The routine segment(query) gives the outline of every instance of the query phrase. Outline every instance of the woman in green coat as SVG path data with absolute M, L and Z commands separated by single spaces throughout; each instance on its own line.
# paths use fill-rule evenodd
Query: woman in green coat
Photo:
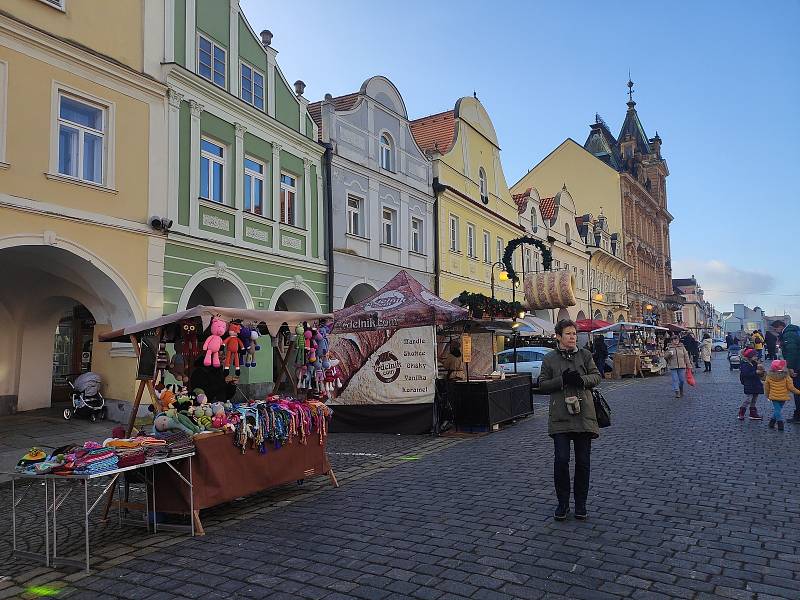
M 600 384 L 601 378 L 590 351 L 577 348 L 577 328 L 572 320 L 560 320 L 555 328 L 558 345 L 557 349 L 550 352 L 543 360 L 539 382 L 541 391 L 550 392 L 548 433 L 554 439 L 554 480 L 558 503 L 554 516 L 557 521 L 565 520 L 569 511 L 570 485 L 569 469 L 570 457 L 570 441 L 575 446 L 575 470 L 574 483 L 575 517 L 581 521 L 587 518 L 586 504 L 588 495 L 590 471 L 591 440 L 599 436 L 599 432 L 591 389 Z

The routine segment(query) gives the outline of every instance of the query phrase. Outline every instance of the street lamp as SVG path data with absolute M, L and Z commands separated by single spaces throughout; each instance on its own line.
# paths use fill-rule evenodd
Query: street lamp
M 492 264 L 491 269 L 490 286 L 491 292 L 490 315 L 493 321 L 495 317 L 494 309 L 495 301 L 495 280 L 494 269 L 499 266 L 502 269 L 499 273 L 499 281 L 508 281 L 509 277 L 504 265 L 500 260 Z
M 602 302 L 604 300 L 604 296 L 597 287 L 590 288 L 589 295 L 590 321 L 594 319 L 594 317 L 592 301 Z M 598 292 L 595 294 L 592 292 Z

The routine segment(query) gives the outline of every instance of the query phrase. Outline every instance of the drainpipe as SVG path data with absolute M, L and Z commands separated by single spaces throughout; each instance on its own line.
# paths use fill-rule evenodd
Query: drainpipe
M 333 240 L 333 221 L 332 198 L 332 155 L 333 147 L 330 142 L 323 142 L 322 144 L 325 149 L 323 157 L 324 169 L 324 182 L 323 191 L 325 210 L 327 214 L 325 219 L 326 235 L 326 246 L 328 262 L 327 283 L 327 291 L 328 311 L 332 313 L 334 309 L 334 263 Z
M 440 230 L 439 207 L 439 194 L 446 188 L 439 182 L 438 177 L 434 177 L 432 187 L 434 195 L 434 284 L 434 293 L 440 297 L 440 253 L 439 242 Z

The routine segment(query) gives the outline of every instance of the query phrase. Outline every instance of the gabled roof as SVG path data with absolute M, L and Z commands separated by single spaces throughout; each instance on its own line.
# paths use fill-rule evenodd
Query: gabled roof
M 453 146 L 455 135 L 455 115 L 453 109 L 440 113 L 414 120 L 410 122 L 411 131 L 418 145 L 423 152 L 427 153 L 435 150 L 442 154 L 446 154 Z
M 650 154 L 651 150 L 649 142 L 639 118 L 635 108 L 635 101 L 629 101 L 626 116 L 618 137 L 618 141 L 622 143 L 629 135 L 636 143 L 637 150 L 644 154 Z
M 525 214 L 527 207 L 528 202 L 531 196 L 531 192 L 533 188 L 529 187 L 524 192 L 516 194 L 512 194 L 512 200 L 516 203 L 518 210 L 519 215 Z
M 546 198 L 540 198 L 540 212 L 543 219 L 549 221 L 553 219 L 555 215 L 556 204 L 555 203 L 555 197 L 550 197 Z
M 332 98 L 329 101 L 333 103 L 336 111 L 346 111 L 352 109 L 357 104 L 360 94 L 359 92 L 356 92 Z M 321 111 L 322 101 L 319 101 L 308 104 L 308 110 L 309 114 L 320 129 L 322 128 Z

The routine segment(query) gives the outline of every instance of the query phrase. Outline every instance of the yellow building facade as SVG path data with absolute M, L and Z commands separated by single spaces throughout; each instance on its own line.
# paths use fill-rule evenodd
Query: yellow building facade
M 513 185 L 511 190 L 515 198 L 530 196 L 542 199 L 540 215 L 545 226 L 553 229 L 546 234 L 553 239 L 554 269 L 563 268 L 565 261 L 570 261 L 570 269 L 575 271 L 577 306 L 560 314 L 574 318 L 592 318 L 613 321 L 627 320 L 629 316 L 627 293 L 627 284 L 632 268 L 624 259 L 624 240 L 621 190 L 619 173 L 590 153 L 572 139 L 567 139 Z M 558 214 L 564 208 L 569 217 L 565 223 L 558 221 Z M 567 190 L 569 198 L 567 202 L 560 202 Z
M 486 110 L 476 97 L 464 97 L 457 101 L 453 110 L 412 121 L 412 132 L 418 144 L 433 160 L 434 191 L 436 198 L 435 217 L 438 221 L 437 274 L 437 294 L 447 300 L 454 300 L 464 291 L 491 296 L 492 270 L 495 278 L 495 299 L 512 300 L 511 282 L 499 280 L 500 266 L 492 266 L 502 259 L 507 242 L 527 234 L 520 222 L 518 209 L 507 186 L 500 159 L 500 148 L 493 125 Z M 515 255 L 515 268 L 520 269 L 522 259 Z M 523 300 L 521 292 L 516 300 Z
M 99 333 L 162 314 L 164 237 L 149 225 L 151 215 L 166 215 L 166 87 L 141 73 L 147 60 L 141 35 L 152 3 L 133 1 L 109 2 L 76 2 L 7 0 L 0 15 L 0 271 L 8 284 L 0 288 L 0 322 L 5 333 L 0 341 L 0 415 L 44 407 L 69 399 L 66 378 L 91 369 L 102 376 L 110 417 L 122 418 L 133 395 L 135 360 L 131 347 L 97 343 Z

